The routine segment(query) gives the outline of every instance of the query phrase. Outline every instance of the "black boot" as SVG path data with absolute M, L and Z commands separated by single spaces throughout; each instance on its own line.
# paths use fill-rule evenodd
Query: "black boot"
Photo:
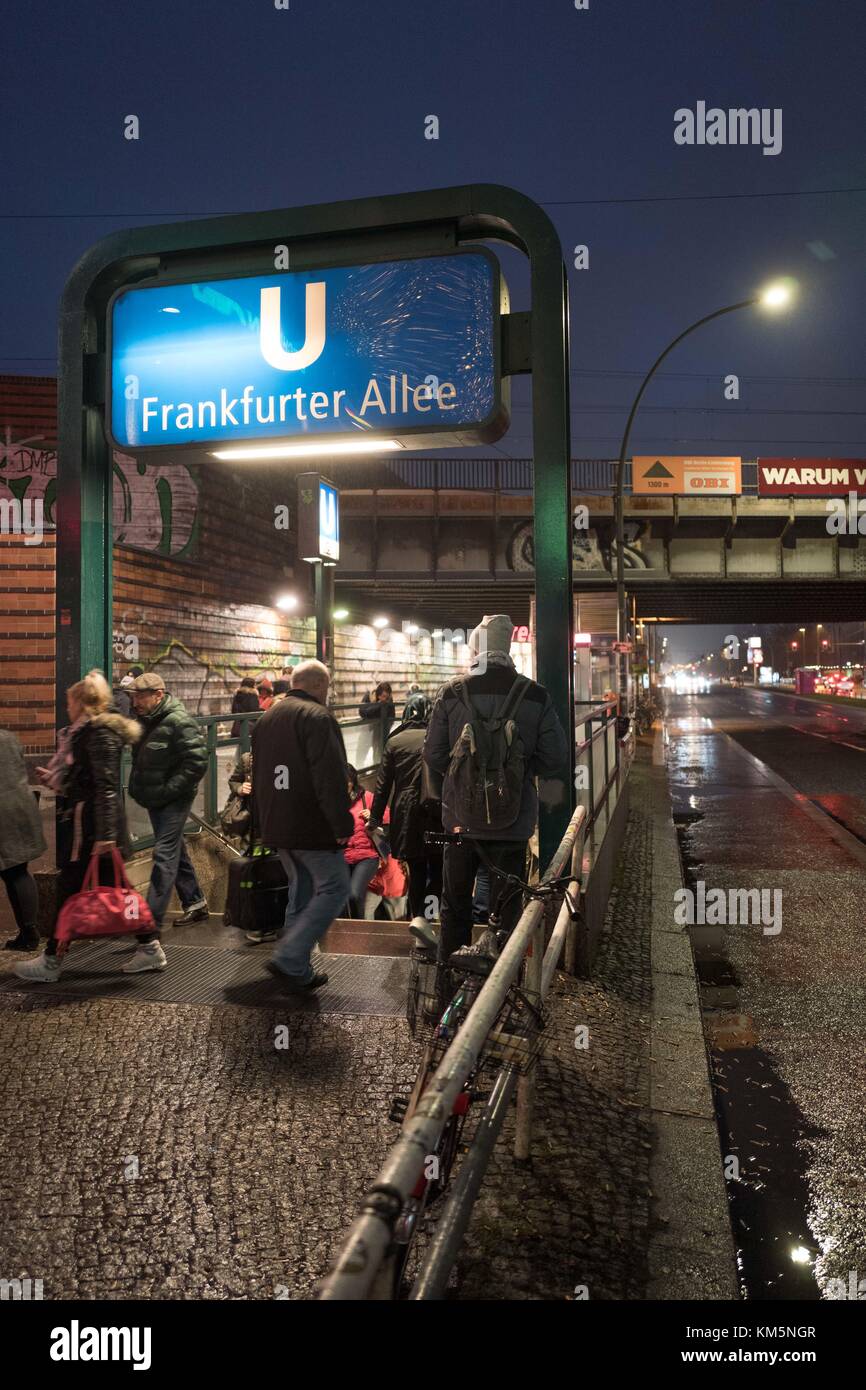
M 38 930 L 34 927 L 20 928 L 17 936 L 4 943 L 3 949 L 9 951 L 29 952 L 38 948 L 40 941 Z

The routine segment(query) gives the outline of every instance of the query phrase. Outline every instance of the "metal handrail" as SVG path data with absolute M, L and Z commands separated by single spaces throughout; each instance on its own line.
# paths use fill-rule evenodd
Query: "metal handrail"
M 518 980 L 524 958 L 541 922 L 545 902 L 537 897 L 527 905 L 463 1023 L 379 1173 L 363 1199 L 360 1209 L 319 1295 L 321 1300 L 363 1300 L 369 1293 L 388 1247 L 396 1220 L 416 1184 L 428 1154 L 434 1153 L 455 1101 L 474 1066 L 512 985 Z M 541 882 L 543 886 L 559 879 L 570 860 L 574 872 L 574 846 L 587 814 L 584 807 L 577 807 Z M 540 968 L 542 955 L 537 948 L 533 955 Z

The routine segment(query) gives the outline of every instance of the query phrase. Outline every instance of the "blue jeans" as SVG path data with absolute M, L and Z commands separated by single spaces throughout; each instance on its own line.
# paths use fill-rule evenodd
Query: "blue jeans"
M 279 969 L 305 983 L 312 978 L 311 951 L 343 908 L 349 891 L 349 870 L 342 851 L 291 850 L 279 849 L 278 853 L 288 878 L 289 889 L 284 930 L 280 937 L 272 958 Z
M 176 886 L 183 909 L 204 898 L 183 841 L 183 830 L 192 802 L 189 800 L 148 811 L 155 838 L 152 873 L 147 895 L 147 902 L 159 931 L 170 900 L 172 889 Z
M 366 896 L 369 884 L 378 869 L 379 861 L 378 856 L 361 860 L 350 866 L 349 906 L 352 919 L 363 919 Z

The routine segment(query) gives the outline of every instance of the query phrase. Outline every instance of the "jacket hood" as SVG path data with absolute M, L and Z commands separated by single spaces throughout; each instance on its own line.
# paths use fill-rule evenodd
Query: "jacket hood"
M 93 717 L 89 722 L 93 725 L 106 727 L 119 736 L 124 743 L 129 744 L 135 743 L 141 736 L 142 732 L 141 726 L 135 721 L 113 711 L 107 711 Z

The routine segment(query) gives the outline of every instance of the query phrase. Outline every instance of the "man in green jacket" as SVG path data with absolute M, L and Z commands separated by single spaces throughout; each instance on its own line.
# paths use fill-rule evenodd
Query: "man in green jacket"
M 163 678 L 151 671 L 136 677 L 131 689 L 134 710 L 145 731 L 134 748 L 129 790 L 131 797 L 148 812 L 154 833 L 153 866 L 146 900 L 159 930 L 175 885 L 184 911 L 175 921 L 176 926 L 208 918 L 208 906 L 183 842 L 183 831 L 198 786 L 207 767 L 207 751 L 201 728 L 180 701 L 166 693 Z M 166 960 L 158 941 L 153 944 L 153 963 L 142 966 L 147 969 L 164 969 Z

